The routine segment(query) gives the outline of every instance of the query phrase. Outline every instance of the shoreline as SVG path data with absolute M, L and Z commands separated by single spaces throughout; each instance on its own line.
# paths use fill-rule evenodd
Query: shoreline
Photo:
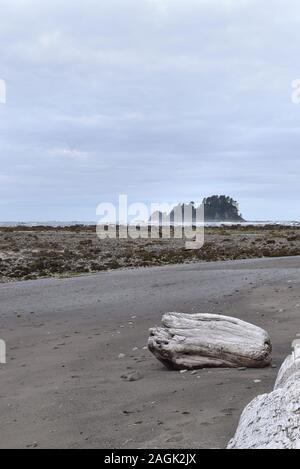
M 300 228 L 279 226 L 242 226 L 238 225 L 209 228 L 205 228 L 205 244 L 201 249 L 191 250 L 185 250 L 185 239 L 130 239 L 109 239 L 101 240 L 97 237 L 94 226 L 53 227 L 17 228 L 0 228 L 0 284 L 15 281 L 54 277 L 62 278 L 128 268 L 138 268 L 156 266 L 193 264 L 199 262 L 210 262 L 231 260 L 280 257 L 292 257 L 300 255 Z
M 159 324 L 162 314 L 168 311 L 221 313 L 242 319 L 264 328 L 270 333 L 273 345 L 273 366 L 279 367 L 290 351 L 290 345 L 299 330 L 299 316 L 300 258 L 284 258 L 218 262 L 113 272 L 60 280 L 52 279 L 4 284 L 0 285 L 1 305 L 1 338 L 7 342 L 7 364 L 0 366 L 1 381 L 0 408 L 3 424 L 0 434 L 0 447 L 77 448 L 224 448 L 234 433 L 242 410 L 258 394 L 262 394 L 272 389 L 278 370 L 272 367 L 260 370 L 200 370 L 196 374 L 167 371 L 146 349 L 149 328 Z M 143 376 L 137 382 L 127 382 L 121 376 L 137 371 Z
M 41 277 L 34 279 L 24 280 L 14 279 L 6 282 L 0 281 L 0 287 L 3 285 L 28 284 L 32 283 L 33 284 L 44 281 L 60 281 L 85 278 L 93 278 L 102 275 L 112 274 L 118 272 L 129 272 L 138 274 L 142 272 L 161 271 L 165 268 L 175 269 L 179 267 L 198 266 L 206 265 L 209 271 L 209 265 L 213 268 L 216 266 L 224 267 L 228 267 L 229 263 L 233 269 L 235 264 L 238 265 L 249 264 L 258 262 L 271 261 L 269 262 L 276 261 L 300 260 L 300 254 L 296 256 L 272 257 L 264 257 L 237 259 L 228 259 L 217 261 L 195 261 L 178 264 L 167 264 L 155 266 L 127 267 L 123 267 L 116 269 L 104 270 L 100 272 L 79 273 L 75 273 L 71 275 L 67 275 L 57 276 L 53 275 L 48 277 Z

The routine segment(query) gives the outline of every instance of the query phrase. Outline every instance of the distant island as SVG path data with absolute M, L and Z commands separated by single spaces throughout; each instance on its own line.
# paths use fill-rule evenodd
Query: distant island
M 244 222 L 242 215 L 239 210 L 239 203 L 232 198 L 224 195 L 218 196 L 215 195 L 210 197 L 203 200 L 204 207 L 205 211 L 205 221 L 223 222 Z
M 220 196 L 214 195 L 204 199 L 202 205 L 204 208 L 204 218 L 205 222 L 245 222 L 239 210 L 239 203 L 230 197 L 223 195 Z M 170 212 L 169 217 L 170 222 L 173 223 L 176 215 L 180 214 L 182 218 L 183 222 L 191 222 L 190 217 L 192 217 L 192 222 L 196 222 L 198 218 L 197 213 L 201 206 L 196 206 L 195 202 L 191 202 L 188 204 L 180 204 L 174 207 L 174 209 Z M 154 212 L 150 218 L 150 222 L 157 222 L 162 223 L 163 219 L 167 214 L 160 212 Z

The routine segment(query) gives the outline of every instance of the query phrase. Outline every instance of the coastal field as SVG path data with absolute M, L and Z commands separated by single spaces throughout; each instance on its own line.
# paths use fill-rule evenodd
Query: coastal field
M 0 365 L 1 388 L 0 395 L 1 428 L 0 433 L 0 448 L 224 448 L 234 433 L 242 410 L 256 395 L 268 392 L 272 389 L 279 367 L 291 349 L 291 343 L 299 333 L 300 297 L 300 227 L 274 226 L 232 226 L 207 228 L 204 248 L 197 251 L 186 251 L 183 240 L 98 240 L 93 226 L 53 227 L 0 227 L 0 338 L 7 344 L 7 365 Z M 269 332 L 273 345 L 273 365 L 262 370 L 206 370 L 182 373 L 168 371 L 147 350 L 148 329 L 159 324 L 162 314 L 169 311 L 211 313 L 233 316 L 263 327 Z
M 96 235 L 96 226 L 78 226 L 64 227 L 0 227 L 0 282 L 6 282 L 20 280 L 32 280 L 40 278 L 71 276 L 118 269 L 156 266 L 225 260 L 296 256 L 300 254 L 300 227 L 271 225 L 261 226 L 244 226 L 240 225 L 232 226 L 210 227 L 205 229 L 205 246 L 199 250 L 189 251 L 185 249 L 185 240 L 165 239 L 146 239 L 135 240 L 129 239 L 123 240 L 115 239 L 99 240 Z
M 1 338 L 7 343 L 7 365 L 0 365 L 0 411 L 1 415 L 0 448 L 224 448 L 234 433 L 242 410 L 255 396 L 268 392 L 273 388 L 279 366 L 291 350 L 291 343 L 299 332 L 300 298 L 300 258 L 244 260 L 204 263 L 111 271 L 71 278 L 53 278 L 22 282 L 2 283 L 0 287 L 0 302 Z M 230 370 L 220 369 L 181 373 L 167 370 L 147 350 L 148 329 L 159 323 L 163 313 L 168 311 L 218 313 L 234 316 L 265 328 L 270 334 L 273 345 L 273 365 L 267 369 Z

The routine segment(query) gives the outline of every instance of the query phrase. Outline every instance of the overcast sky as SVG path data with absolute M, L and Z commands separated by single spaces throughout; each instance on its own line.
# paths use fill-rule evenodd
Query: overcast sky
M 239 201 L 244 216 L 248 219 L 300 219 L 299 191 L 300 173 L 300 107 L 291 102 L 292 81 L 300 77 L 300 0 L 151 0 L 0 0 L 0 77 L 7 82 L 7 104 L 0 107 L 0 220 L 94 220 L 97 203 L 116 201 L 118 193 L 127 193 L 133 202 L 155 202 L 200 201 L 205 195 L 229 194 Z

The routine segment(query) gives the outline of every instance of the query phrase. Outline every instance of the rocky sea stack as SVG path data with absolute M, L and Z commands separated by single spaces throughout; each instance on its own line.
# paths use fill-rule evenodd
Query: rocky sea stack
M 245 221 L 242 216 L 239 210 L 239 203 L 230 197 L 223 195 L 219 196 L 215 195 L 204 199 L 201 205 L 197 206 L 194 202 L 190 202 L 189 204 L 183 203 L 176 206 L 174 208 L 169 214 L 158 212 L 153 213 L 150 219 L 150 222 L 158 222 L 162 225 L 163 221 L 168 220 L 172 223 L 176 220 L 178 220 L 178 214 L 183 223 L 192 222 L 194 223 L 203 219 L 203 207 L 204 209 L 204 218 L 205 222 L 235 222 L 240 223 Z

